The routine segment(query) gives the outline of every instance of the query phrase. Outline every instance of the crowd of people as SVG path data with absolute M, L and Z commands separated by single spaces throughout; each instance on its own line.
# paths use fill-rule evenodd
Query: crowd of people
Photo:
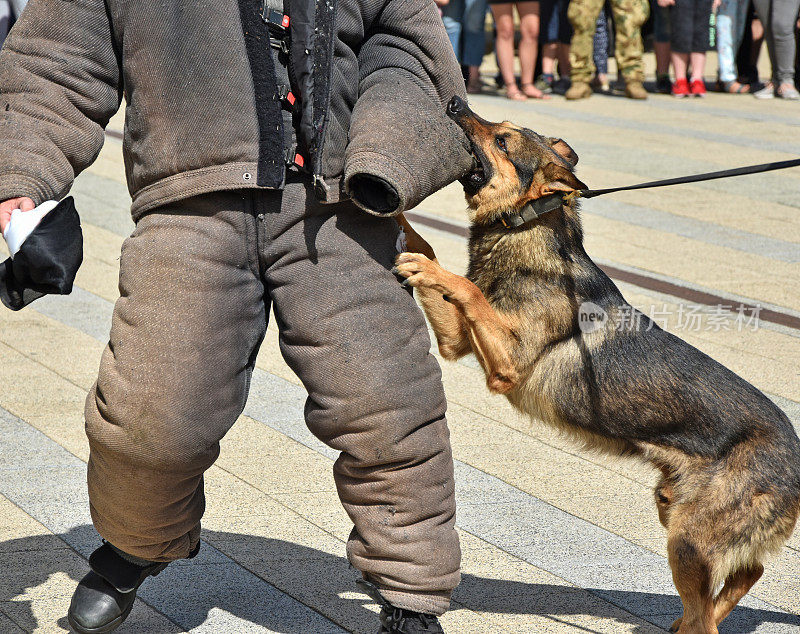
M 778 98 L 800 101 L 800 45 L 800 0 L 548 0 L 530 1 L 488 0 L 437 0 L 451 42 L 464 69 L 468 92 L 477 93 L 486 90 L 479 71 L 486 49 L 486 13 L 490 9 L 494 26 L 494 50 L 499 71 L 496 81 L 510 100 L 546 99 L 555 92 L 573 100 L 588 98 L 595 92 L 611 92 L 607 58 L 613 53 L 626 96 L 635 99 L 647 99 L 642 58 L 645 42 L 651 39 L 656 59 L 655 80 L 651 90 L 680 98 L 706 96 L 706 55 L 709 50 L 717 51 L 718 65 L 714 90 L 734 94 L 750 94 L 761 99 Z M 770 78 L 759 78 L 758 60 L 764 47 L 771 66 Z M 519 57 L 519 75 L 516 71 L 515 57 Z

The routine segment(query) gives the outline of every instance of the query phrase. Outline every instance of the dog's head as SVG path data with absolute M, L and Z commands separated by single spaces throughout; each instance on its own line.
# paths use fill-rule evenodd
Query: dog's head
M 548 138 L 509 122 L 493 123 L 476 116 L 462 99 L 454 97 L 447 106 L 447 113 L 464 131 L 470 141 L 476 167 L 460 181 L 464 187 L 468 204 L 474 210 L 473 221 L 480 224 L 493 222 L 503 213 L 517 211 L 530 201 L 558 191 L 568 192 L 588 188 L 572 172 L 579 158 L 569 145 L 560 138 Z

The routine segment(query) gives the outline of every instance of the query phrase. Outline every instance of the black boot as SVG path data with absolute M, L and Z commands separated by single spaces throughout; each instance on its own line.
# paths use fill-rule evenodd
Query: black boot
M 377 634 L 444 634 L 442 627 L 435 616 L 394 607 L 389 604 L 385 604 L 382 608 L 380 614 L 381 628 Z
M 381 606 L 380 618 L 381 627 L 377 634 L 444 634 L 442 627 L 435 616 L 396 607 L 387 602 L 380 592 L 377 586 L 367 580 L 359 579 L 356 583 L 361 587 L 363 591 Z
M 91 570 L 79 583 L 73 595 L 68 614 L 68 621 L 72 629 L 79 634 L 99 634 L 111 632 L 124 622 L 131 610 L 139 587 L 147 577 L 158 575 L 169 563 L 149 562 L 145 565 L 138 565 L 122 557 L 107 541 L 91 554 L 89 561 Z

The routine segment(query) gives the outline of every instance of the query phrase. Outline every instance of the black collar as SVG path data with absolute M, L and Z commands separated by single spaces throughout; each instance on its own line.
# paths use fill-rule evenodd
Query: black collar
M 560 208 L 569 200 L 575 196 L 572 193 L 568 194 L 564 192 L 556 192 L 531 201 L 518 211 L 511 213 L 507 212 L 502 214 L 495 223 L 507 229 L 511 230 L 519 228 L 548 213 Z
M 650 182 L 627 186 L 595 190 L 577 190 L 570 192 L 558 192 L 544 196 L 530 202 L 517 212 L 502 214 L 493 225 L 499 225 L 509 230 L 513 230 L 523 226 L 544 215 L 557 209 L 567 202 L 577 197 L 590 198 L 615 192 L 644 189 L 713 180 L 717 179 L 765 172 L 800 166 L 800 158 L 783 161 L 747 166 L 733 169 Z

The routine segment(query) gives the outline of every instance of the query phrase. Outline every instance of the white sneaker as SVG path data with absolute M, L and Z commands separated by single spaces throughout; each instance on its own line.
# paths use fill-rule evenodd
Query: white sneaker
M 767 83 L 764 87 L 757 91 L 753 93 L 753 96 L 758 99 L 773 99 L 775 96 L 775 89 L 772 83 Z
M 780 89 L 775 92 L 775 96 L 782 99 L 789 100 L 800 100 L 800 93 L 793 87 L 787 87 Z

